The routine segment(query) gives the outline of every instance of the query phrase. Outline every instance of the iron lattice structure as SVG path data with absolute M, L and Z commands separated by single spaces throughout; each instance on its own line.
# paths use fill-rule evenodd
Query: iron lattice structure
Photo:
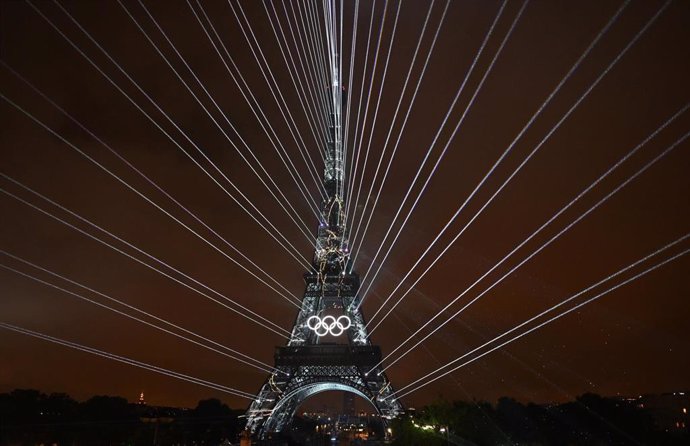
M 287 346 L 275 348 L 275 370 L 267 379 L 247 411 L 247 429 L 255 436 L 262 439 L 284 430 L 289 424 L 298 406 L 310 396 L 324 391 L 337 390 L 351 392 L 369 401 L 377 411 L 385 424 L 404 410 L 397 399 L 390 383 L 378 364 L 382 358 L 380 348 L 369 341 L 363 316 L 358 305 L 359 276 L 353 272 L 347 272 L 349 253 L 345 232 L 342 191 L 344 178 L 342 145 L 340 140 L 339 115 L 331 113 L 325 158 L 324 187 L 328 195 L 322 205 L 323 222 L 319 225 L 313 262 L 313 270 L 305 275 L 306 288 L 301 307 L 294 324 Z M 328 336 L 319 337 L 309 325 L 309 319 L 314 316 L 322 317 L 328 313 L 348 316 L 352 324 L 341 333 L 348 339 L 346 343 L 327 343 Z M 335 83 L 333 91 L 340 88 Z

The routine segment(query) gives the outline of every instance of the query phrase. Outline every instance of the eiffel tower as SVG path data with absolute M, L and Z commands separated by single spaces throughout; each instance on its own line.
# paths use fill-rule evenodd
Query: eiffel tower
M 359 276 L 353 272 L 347 272 L 349 252 L 345 231 L 345 223 L 343 191 L 344 181 L 343 156 L 340 127 L 340 104 L 330 115 L 325 157 L 324 187 L 327 195 L 322 205 L 322 221 L 318 227 L 312 271 L 304 275 L 306 286 L 300 310 L 296 318 L 287 346 L 275 348 L 275 371 L 268 377 L 248 409 L 246 429 L 261 440 L 281 432 L 289 425 L 298 406 L 309 397 L 321 392 L 335 390 L 351 392 L 369 401 L 381 417 L 384 425 L 403 411 L 385 374 L 377 365 L 381 359 L 381 350 L 368 339 L 363 316 L 359 308 Z M 334 104 L 342 101 L 335 100 L 343 95 L 337 79 L 333 84 L 331 91 Z

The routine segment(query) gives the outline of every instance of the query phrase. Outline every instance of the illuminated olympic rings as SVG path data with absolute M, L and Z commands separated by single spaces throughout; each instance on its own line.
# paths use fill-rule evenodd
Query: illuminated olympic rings
M 316 335 L 320 337 L 328 335 L 335 336 L 341 336 L 352 324 L 350 318 L 345 315 L 340 315 L 337 319 L 333 316 L 327 315 L 322 318 L 318 316 L 314 315 L 308 318 L 306 324 L 308 328 L 315 332 Z

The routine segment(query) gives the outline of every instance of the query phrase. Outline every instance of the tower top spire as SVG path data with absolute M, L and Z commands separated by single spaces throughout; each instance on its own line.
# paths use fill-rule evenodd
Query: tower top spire
M 330 114 L 328 134 L 326 143 L 324 175 L 324 187 L 327 195 L 323 202 L 322 209 L 323 220 L 319 226 L 314 261 L 314 266 L 316 270 L 324 274 L 339 274 L 344 272 L 349 259 L 349 251 L 345 234 L 344 181 L 344 164 L 340 122 L 340 113 L 342 92 L 338 90 L 338 101 L 334 102 L 334 111 Z M 341 89 L 336 81 L 332 89 Z
M 343 104 L 343 92 L 338 77 L 338 73 L 334 67 L 332 84 L 329 88 L 329 94 L 332 104 L 332 108 L 328 118 L 328 128 L 326 140 L 326 145 L 324 179 L 324 185 L 329 198 L 336 196 L 343 198 L 344 166 L 342 129 L 341 122 L 341 112 Z

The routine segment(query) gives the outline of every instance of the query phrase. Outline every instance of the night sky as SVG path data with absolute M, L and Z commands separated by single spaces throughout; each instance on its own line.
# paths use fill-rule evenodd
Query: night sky
M 271 364 L 275 346 L 285 344 L 282 338 L 11 197 L 8 192 L 92 234 L 98 231 L 7 179 L 17 181 L 289 330 L 297 313 L 295 307 L 98 167 L 98 162 L 238 260 L 228 247 L 7 69 L 14 69 L 296 296 L 302 297 L 304 269 L 25 1 L 0 2 L 0 93 L 83 151 L 92 162 L 30 119 L 6 100 L 0 100 L 0 171 L 0 249 Z M 371 337 L 386 353 L 394 348 L 690 101 L 690 2 L 673 0 Z M 504 395 L 537 402 L 568 400 L 584 392 L 628 395 L 690 389 L 690 256 L 686 255 L 403 399 L 406 405 L 422 405 L 438 397 L 493 400 Z M 635 261 L 690 232 L 690 140 L 685 140 L 386 372 L 398 388 Z M 363 304 L 364 316 L 370 318 L 623 3 L 608 1 L 531 1 L 527 5 Z M 306 258 L 311 259 L 313 248 L 116 1 L 36 1 L 32 3 L 207 169 L 210 165 L 61 10 L 61 4 Z M 259 390 L 266 374 L 7 270 L 0 268 L 0 321 L 254 393 Z M 354 269 L 365 274 L 502 3 L 490 1 L 453 1 L 449 7 Z M 382 160 L 385 169 L 446 2 L 435 1 L 397 120 L 392 120 L 430 3 L 422 0 L 360 2 L 352 98 L 352 139 L 356 101 L 369 87 L 378 34 L 385 17 L 362 146 L 362 157 L 374 128 L 358 213 L 363 207 L 390 128 L 393 135 Z M 247 400 L 0 329 L 0 392 L 23 387 L 66 392 L 79 399 L 96 394 L 122 395 L 133 401 L 142 390 L 151 404 L 192 406 L 201 398 L 219 397 L 233 407 L 244 408 Z M 244 154 L 254 154 L 314 234 L 318 223 L 186 2 L 144 0 L 147 7 L 248 146 L 243 146 L 136 0 L 124 3 Z M 666 1 L 632 1 L 531 125 L 406 282 L 411 283 L 477 212 Z M 690 112 L 686 111 L 461 299 L 451 310 L 460 308 L 689 131 Z M 318 191 L 227 1 L 207 1 L 202 5 L 313 196 Z M 320 175 L 319 151 L 262 3 L 243 0 L 241 4 Z M 523 3 L 509 0 L 411 194 L 415 197 L 467 106 Z M 1 254 L 1 264 L 102 302 L 100 297 Z M 354 1 L 344 4 L 344 61 L 349 67 Z M 272 19 L 297 30 L 289 4 L 276 0 L 269 9 Z M 373 30 L 367 72 L 362 80 L 367 31 L 373 13 Z M 381 82 L 397 9 L 401 8 L 385 80 Z M 688 239 L 643 266 L 690 248 Z M 144 258 L 112 237 L 97 234 L 121 250 Z M 370 212 L 382 176 L 380 171 L 366 211 Z M 375 103 L 383 84 L 379 109 L 374 122 Z M 217 171 L 215 181 L 232 190 Z M 408 199 L 395 229 L 410 207 Z M 298 50 L 288 33 L 287 47 Z

